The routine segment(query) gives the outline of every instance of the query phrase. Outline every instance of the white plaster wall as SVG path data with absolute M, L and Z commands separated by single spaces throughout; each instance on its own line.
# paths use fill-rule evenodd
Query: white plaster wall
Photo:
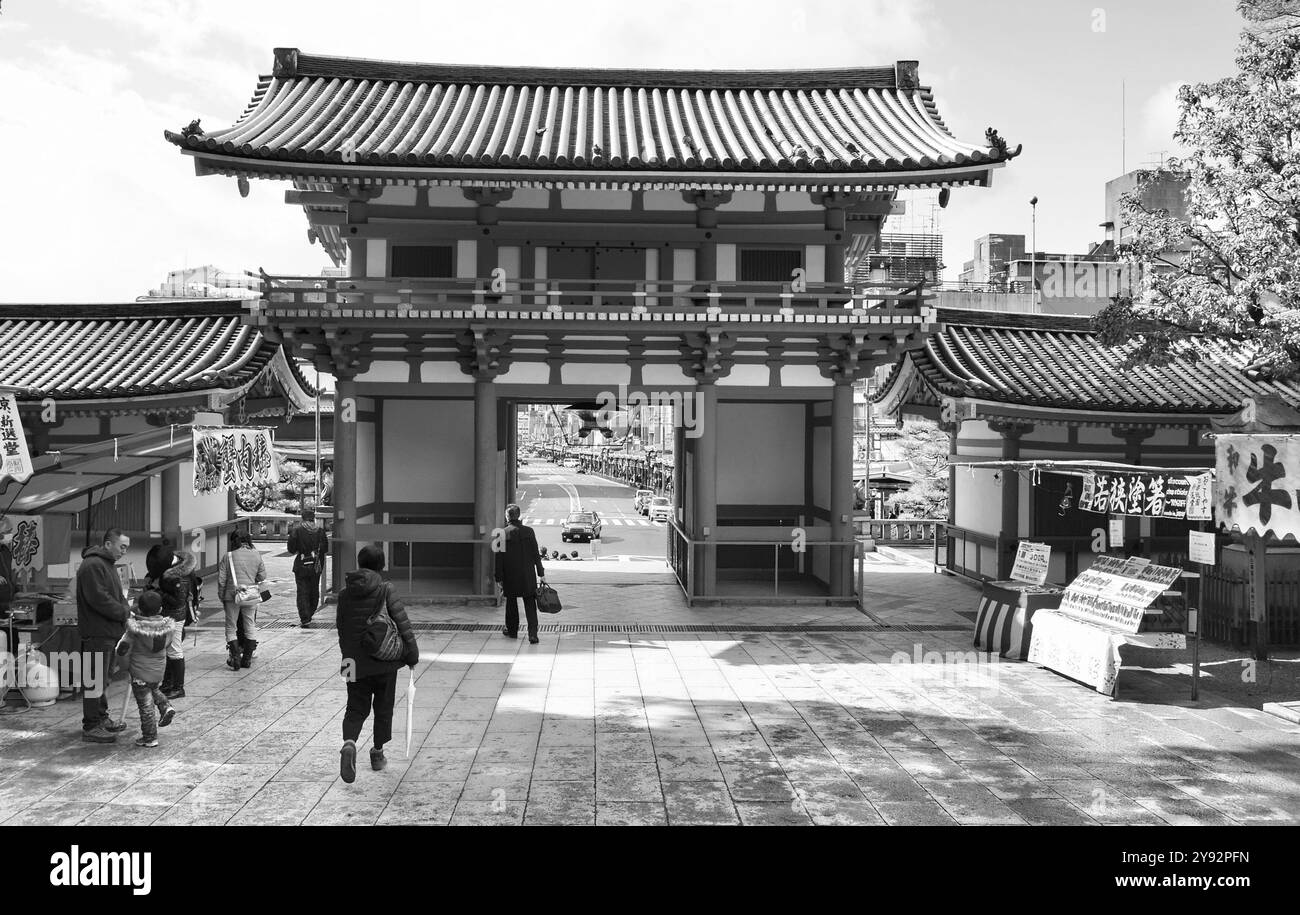
M 477 241 L 472 239 L 467 240 L 463 239 L 457 241 L 456 250 L 456 278 L 473 278 L 477 277 Z
M 473 500 L 474 484 L 474 409 L 472 400 L 394 400 L 383 401 L 383 491 L 380 495 L 385 502 L 464 502 Z
M 696 253 L 694 249 L 684 249 L 678 248 L 673 250 L 673 280 L 675 284 L 695 282 L 696 274 Z
M 813 365 L 786 365 L 781 368 L 781 387 L 820 387 L 833 385 L 833 381 L 822 376 L 817 366 Z
M 731 201 L 720 206 L 718 209 L 742 212 L 763 212 L 765 204 L 763 191 L 734 191 Z
M 499 377 L 500 382 L 506 384 L 534 384 L 543 385 L 549 383 L 550 369 L 546 363 L 526 362 L 514 362 L 509 368 L 507 372 Z
M 561 369 L 561 381 L 565 384 L 596 384 L 608 386 L 615 386 L 621 384 L 629 384 L 631 379 L 631 368 L 628 364 L 605 363 L 565 363 Z
M 737 245 L 724 243 L 716 245 L 716 269 L 718 282 L 735 282 L 737 274 Z
M 819 245 L 807 245 L 804 250 L 805 278 L 807 282 L 814 283 L 825 282 L 825 246 Z
M 689 381 L 679 365 L 650 364 L 643 366 L 642 373 L 643 385 L 648 388 L 656 385 L 677 386 Z
M 768 383 L 770 376 L 769 368 L 765 365 L 745 364 L 747 365 L 735 365 L 727 376 L 719 379 L 717 383 L 719 387 L 742 387 L 746 386 L 768 388 Z
M 375 423 L 358 421 L 357 426 L 356 496 L 357 507 L 372 503 L 375 499 L 375 466 L 376 462 L 375 439 Z
M 805 410 L 803 403 L 722 403 L 718 404 L 718 464 L 717 499 L 722 504 L 802 504 L 804 500 L 804 433 Z
M 206 495 L 193 495 L 193 462 L 182 462 L 179 466 L 178 508 L 180 525 L 183 530 L 188 531 L 194 528 L 214 524 L 229 519 L 229 500 L 226 492 L 222 491 Z
M 388 186 L 383 188 L 379 197 L 372 202 L 378 205 L 413 206 L 417 203 L 418 189 L 410 186 Z
M 653 190 L 644 192 L 643 201 L 643 208 L 647 210 L 662 211 L 694 211 L 695 205 L 684 200 L 680 191 L 672 190 Z
M 378 278 L 387 276 L 388 265 L 387 260 L 387 248 L 388 242 L 384 239 L 366 239 L 366 276 Z
M 472 383 L 473 379 L 461 371 L 458 362 L 434 361 L 425 361 L 421 366 L 420 377 L 422 382 L 429 383 Z
M 561 191 L 561 205 L 563 209 L 596 210 L 630 210 L 632 203 L 632 191 L 593 189 L 570 189 Z
M 463 207 L 467 208 L 476 206 L 476 204 L 466 198 L 461 188 L 455 187 L 431 186 L 428 190 L 428 198 L 430 207 Z
M 975 468 L 973 478 L 970 468 L 957 467 L 955 475 L 954 500 L 955 511 L 954 520 L 957 526 L 996 536 L 1000 532 L 1002 489 L 994 481 L 995 470 L 988 468 Z
M 410 368 L 407 363 L 395 361 L 375 361 L 365 373 L 357 376 L 356 381 L 361 382 L 394 382 L 405 383 L 410 379 Z
M 515 190 L 513 196 L 497 205 L 502 208 L 525 208 L 544 209 L 549 206 L 549 191 L 541 188 L 520 188 Z

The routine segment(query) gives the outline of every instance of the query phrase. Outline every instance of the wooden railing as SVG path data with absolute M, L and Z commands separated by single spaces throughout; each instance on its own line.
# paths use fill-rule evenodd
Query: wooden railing
M 1232 573 L 1214 568 L 1207 568 L 1203 570 L 1202 615 L 1201 627 L 1204 637 L 1240 647 L 1245 645 L 1249 636 L 1250 613 L 1248 603 L 1251 592 L 1245 579 Z M 1300 570 L 1272 569 L 1268 571 L 1265 591 L 1268 622 L 1268 644 L 1281 648 L 1300 648 Z
M 861 287 L 830 283 L 805 283 L 796 288 L 792 283 L 582 280 L 517 280 L 495 281 L 491 278 L 442 279 L 293 276 L 273 276 L 263 273 L 263 300 L 270 308 L 327 311 L 351 308 L 393 309 L 399 314 L 410 310 L 482 307 L 491 310 L 539 309 L 561 311 L 596 311 L 606 308 L 685 309 L 780 313 L 853 309 L 905 316 L 916 316 L 929 295 L 924 285 Z
M 855 518 L 855 525 L 860 536 L 868 537 L 881 544 L 926 545 L 934 543 L 937 529 L 946 522 L 939 519 L 883 519 Z

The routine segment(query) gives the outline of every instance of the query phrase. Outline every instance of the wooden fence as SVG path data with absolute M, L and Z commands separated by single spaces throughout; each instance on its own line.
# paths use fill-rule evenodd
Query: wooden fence
M 1242 647 L 1246 644 L 1249 630 L 1249 588 L 1245 579 L 1224 571 L 1209 568 L 1203 578 L 1202 612 L 1202 637 Z M 1266 602 L 1268 618 L 1268 642 L 1272 647 L 1287 648 L 1300 647 L 1300 570 L 1279 570 L 1270 572 L 1266 585 Z

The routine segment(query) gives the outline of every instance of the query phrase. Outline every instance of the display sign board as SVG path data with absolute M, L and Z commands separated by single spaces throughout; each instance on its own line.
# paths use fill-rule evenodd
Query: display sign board
M 193 430 L 193 447 L 194 495 L 203 495 L 278 482 L 280 477 L 271 430 L 258 428 L 195 426 Z
M 1014 580 L 1041 586 L 1046 580 L 1048 572 L 1051 547 L 1045 544 L 1020 541 L 1010 577 Z
M 1124 531 L 1124 522 L 1122 518 L 1110 518 L 1108 524 L 1108 542 L 1109 546 L 1115 548 L 1122 547 L 1125 538 Z
M 29 590 L 36 572 L 45 567 L 45 543 L 44 520 L 40 517 L 10 516 L 9 520 L 13 526 L 10 546 L 14 577 L 17 582 L 21 583 L 23 590 Z
M 11 478 L 23 483 L 29 480 L 33 472 L 32 464 L 18 410 L 17 401 L 14 393 L 0 394 L 0 483 Z
M 1216 559 L 1215 551 L 1216 537 L 1214 533 L 1209 532 L 1189 531 L 1189 561 L 1206 565 L 1215 565 Z
M 1216 437 L 1216 507 L 1220 523 L 1232 530 L 1300 539 L 1300 435 L 1234 434 Z
M 1182 572 L 1179 568 L 1154 565 L 1145 560 L 1104 556 L 1098 558 L 1090 568 L 1082 573 L 1068 586 L 1060 608 L 1086 620 L 1111 628 L 1136 633 L 1146 609 L 1179 578 Z
M 1210 517 L 1212 477 L 1209 473 L 1191 475 L 1147 472 L 1107 472 L 1089 473 L 1084 479 L 1078 503 L 1078 509 L 1099 513 L 1193 520 L 1204 520 Z

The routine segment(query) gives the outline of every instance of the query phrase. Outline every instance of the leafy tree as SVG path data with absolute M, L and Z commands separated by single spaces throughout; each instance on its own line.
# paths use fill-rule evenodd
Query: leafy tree
M 1174 137 L 1188 153 L 1168 161 L 1166 171 L 1186 183 L 1186 216 L 1146 207 L 1142 200 L 1145 184 L 1121 201 L 1135 237 L 1123 256 L 1141 273 L 1141 293 L 1116 299 L 1094 319 L 1107 345 L 1131 344 L 1129 365 L 1198 358 L 1191 335 L 1198 333 L 1236 344 L 1250 357 L 1249 371 L 1267 379 L 1300 375 L 1300 29 L 1295 26 L 1295 4 L 1271 0 L 1247 0 L 1238 7 L 1250 24 L 1242 34 L 1236 57 L 1237 73 L 1216 81 L 1179 88 L 1180 119 Z
M 904 457 L 910 464 L 915 474 L 915 481 L 906 489 L 894 494 L 886 502 L 890 510 L 925 518 L 946 518 L 948 510 L 949 484 L 949 436 L 933 422 L 913 421 L 904 424 L 900 445 Z

